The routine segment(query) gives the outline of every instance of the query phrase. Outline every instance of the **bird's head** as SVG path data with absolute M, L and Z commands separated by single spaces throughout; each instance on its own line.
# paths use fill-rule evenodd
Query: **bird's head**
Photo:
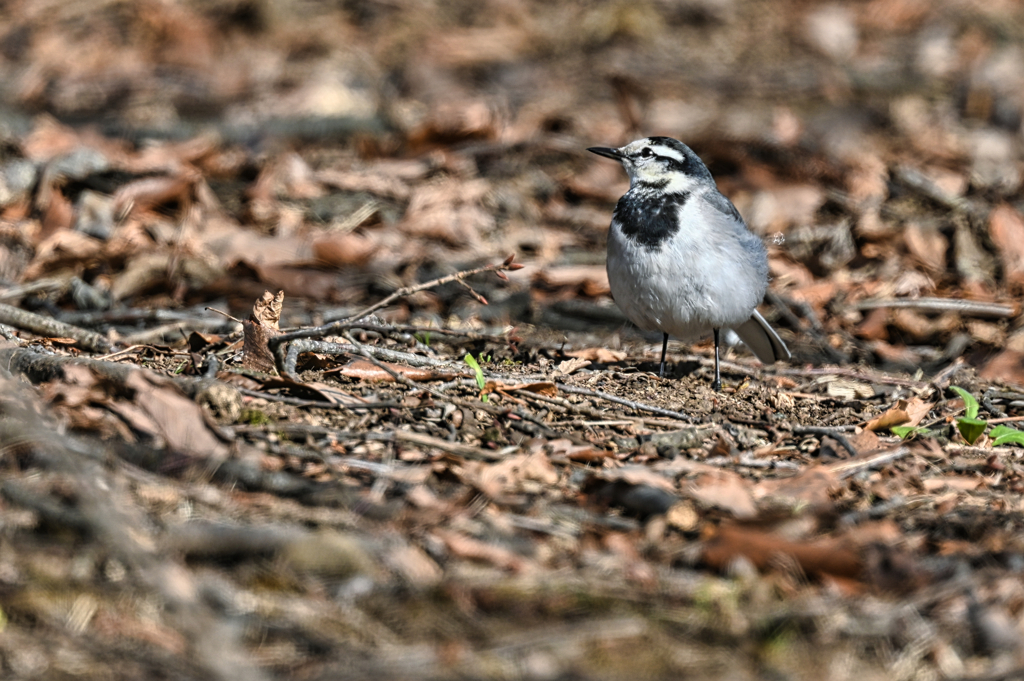
M 590 152 L 620 161 L 630 178 L 631 186 L 639 185 L 659 189 L 668 193 L 692 191 L 702 184 L 714 183 L 710 172 L 698 156 L 685 144 L 669 137 L 647 137 L 635 141 L 620 148 L 596 147 L 588 148 Z

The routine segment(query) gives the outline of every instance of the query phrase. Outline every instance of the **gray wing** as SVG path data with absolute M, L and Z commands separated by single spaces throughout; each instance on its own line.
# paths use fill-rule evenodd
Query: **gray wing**
M 724 195 L 716 189 L 707 193 L 705 197 L 708 204 L 721 213 L 736 220 L 745 225 L 742 217 L 732 202 Z
M 701 206 L 701 213 L 709 223 L 710 232 L 732 240 L 738 248 L 734 251 L 735 257 L 745 262 L 752 270 L 757 280 L 763 282 L 763 287 L 758 295 L 758 301 L 767 287 L 769 270 L 768 265 L 767 249 L 761 237 L 751 231 L 734 205 L 728 198 L 715 189 L 704 194 Z
M 785 344 L 759 312 L 755 310 L 750 319 L 733 329 L 741 339 L 760 360 L 766 364 L 770 364 L 776 361 L 791 359 L 791 354 Z
M 707 205 L 713 209 L 706 212 L 709 219 L 716 218 L 715 222 L 721 227 L 729 226 L 737 240 L 743 247 L 750 265 L 756 269 L 766 285 L 768 274 L 767 251 L 762 240 L 748 228 L 742 217 L 731 201 L 718 191 L 711 191 L 706 196 Z M 759 312 L 755 309 L 750 319 L 733 329 L 741 339 L 760 360 L 766 364 L 791 359 L 791 354 L 785 344 Z

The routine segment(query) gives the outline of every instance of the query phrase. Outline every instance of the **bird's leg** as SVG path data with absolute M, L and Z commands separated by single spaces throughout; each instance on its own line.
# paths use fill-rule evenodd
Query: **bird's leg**
M 664 378 L 665 374 L 666 365 L 666 361 L 667 345 L 669 338 L 669 333 L 663 333 L 663 340 L 660 366 L 659 377 Z
M 721 391 L 721 381 L 719 355 L 719 338 L 720 332 L 718 328 L 713 329 L 714 341 L 715 368 L 714 377 L 714 381 L 712 387 L 714 391 L 719 392 Z

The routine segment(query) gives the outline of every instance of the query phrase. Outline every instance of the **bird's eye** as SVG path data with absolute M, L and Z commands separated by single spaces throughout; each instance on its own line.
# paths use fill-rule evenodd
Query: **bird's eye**
M 640 156 L 644 158 L 648 158 L 654 155 L 651 149 L 646 147 L 641 150 L 640 155 Z

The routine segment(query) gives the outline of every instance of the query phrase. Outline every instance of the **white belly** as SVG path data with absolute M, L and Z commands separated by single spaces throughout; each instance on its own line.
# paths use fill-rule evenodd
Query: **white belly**
M 712 329 L 736 326 L 748 320 L 763 297 L 767 286 L 764 267 L 750 261 L 752 257 L 764 258 L 763 252 L 755 253 L 743 249 L 733 233 L 698 233 L 684 228 L 657 251 L 638 245 L 624 236 L 614 223 L 609 233 L 607 268 L 612 295 L 618 306 L 629 320 L 644 330 L 661 331 L 682 340 L 694 340 L 710 333 Z

